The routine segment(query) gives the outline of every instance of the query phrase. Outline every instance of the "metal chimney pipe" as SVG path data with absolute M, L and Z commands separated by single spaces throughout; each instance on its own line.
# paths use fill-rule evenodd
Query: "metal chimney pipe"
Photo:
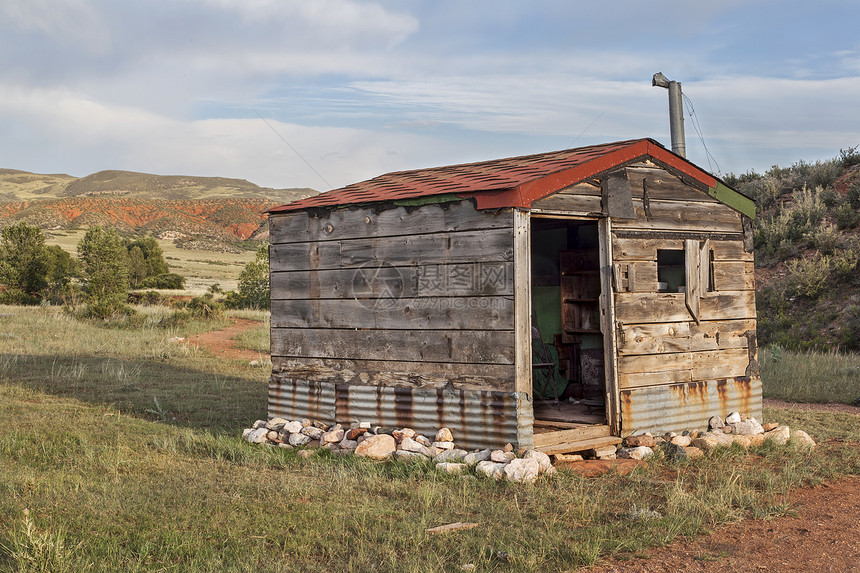
M 680 82 L 668 80 L 662 73 L 658 72 L 652 77 L 652 86 L 667 88 L 669 93 L 670 134 L 672 151 L 682 157 L 686 157 L 686 150 L 683 113 L 682 91 Z

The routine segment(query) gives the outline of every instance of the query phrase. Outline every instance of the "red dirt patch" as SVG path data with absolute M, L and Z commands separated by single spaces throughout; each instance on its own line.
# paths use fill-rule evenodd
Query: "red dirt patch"
M 693 542 L 682 541 L 640 553 L 626 561 L 616 560 L 586 569 L 590 573 L 644 572 L 649 573 L 673 573 L 677 571 L 704 572 L 814 572 L 860 572 L 860 477 L 854 476 L 826 486 L 801 490 L 792 497 L 797 516 L 776 518 L 769 520 L 751 520 L 720 528 Z
M 255 360 L 269 360 L 269 355 L 238 347 L 237 342 L 232 339 L 245 331 L 260 325 L 260 322 L 239 318 L 232 319 L 232 324 L 225 329 L 206 332 L 199 335 L 188 337 L 188 344 L 197 346 L 205 349 L 214 356 L 250 361 Z

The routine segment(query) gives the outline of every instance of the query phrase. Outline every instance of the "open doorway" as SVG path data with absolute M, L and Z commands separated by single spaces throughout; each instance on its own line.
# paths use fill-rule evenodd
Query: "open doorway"
M 531 239 L 532 291 L 532 366 L 535 430 L 554 431 L 560 429 L 606 424 L 606 381 L 600 314 L 599 238 L 597 221 L 541 218 L 532 218 Z

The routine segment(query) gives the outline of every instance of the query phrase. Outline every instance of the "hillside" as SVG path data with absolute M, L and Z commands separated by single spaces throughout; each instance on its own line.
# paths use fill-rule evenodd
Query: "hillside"
M 839 156 L 830 160 L 811 163 L 800 161 L 787 168 L 775 166 L 763 174 L 752 172 L 739 176 L 729 175 L 725 182 L 756 200 L 758 214 L 755 226 L 756 279 L 759 344 L 795 350 L 860 350 L 860 227 L 860 155 L 856 147 L 841 151 Z
M 48 229 L 85 228 L 95 224 L 113 227 L 124 234 L 148 233 L 161 237 L 212 245 L 213 250 L 222 250 L 225 244 L 251 239 L 261 239 L 266 237 L 265 212 L 269 208 L 313 194 L 314 190 L 306 188 L 273 189 L 260 187 L 245 180 L 210 177 L 167 176 L 121 171 L 102 171 L 79 179 L 63 174 L 38 174 L 9 169 L 0 169 L 0 226 L 22 221 Z

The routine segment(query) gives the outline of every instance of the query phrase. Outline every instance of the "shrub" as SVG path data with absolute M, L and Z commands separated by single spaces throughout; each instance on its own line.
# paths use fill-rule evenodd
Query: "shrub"
M 849 203 L 844 203 L 838 207 L 835 214 L 836 224 L 839 229 L 848 229 L 856 227 L 860 219 L 860 212 Z
M 270 303 L 269 266 L 268 245 L 263 245 L 258 248 L 255 260 L 248 263 L 240 274 L 239 279 L 238 292 L 234 291 L 228 292 L 223 301 L 228 308 L 238 308 L 269 309 Z
M 812 257 L 804 259 L 796 259 L 787 262 L 789 291 L 796 295 L 815 299 L 821 294 L 826 286 L 830 273 L 830 257 L 816 253 Z
M 856 180 L 849 186 L 847 193 L 847 199 L 850 206 L 855 210 L 860 209 L 860 181 Z
M 139 283 L 139 288 L 183 290 L 185 287 L 185 278 L 175 273 L 164 273 L 155 276 L 151 276 L 144 279 Z
M 856 305 L 850 305 L 845 310 L 840 336 L 840 341 L 844 349 L 853 351 L 860 350 L 860 306 Z
M 842 244 L 843 235 L 834 225 L 827 223 L 813 230 L 809 235 L 809 239 L 812 245 L 822 253 L 828 255 L 832 254 Z
M 860 153 L 858 153 L 858 146 L 854 146 L 846 149 L 840 149 L 840 155 L 839 160 L 843 169 L 847 169 L 855 165 L 860 164 Z
M 855 243 L 848 248 L 842 250 L 834 255 L 831 259 L 833 272 L 836 278 L 840 280 L 847 281 L 854 278 L 857 269 L 860 264 L 860 247 Z

